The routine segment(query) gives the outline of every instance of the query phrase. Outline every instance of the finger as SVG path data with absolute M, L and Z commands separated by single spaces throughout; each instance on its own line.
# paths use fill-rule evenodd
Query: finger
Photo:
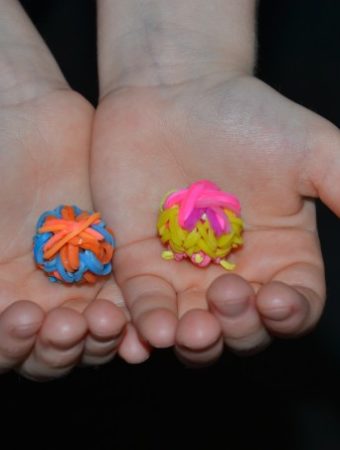
M 36 341 L 35 347 L 30 355 L 24 363 L 20 366 L 19 371 L 25 377 L 41 381 L 60 377 L 67 374 L 78 362 L 83 351 L 84 341 L 87 331 L 87 324 L 85 318 L 79 313 L 68 308 L 61 307 L 50 311 L 47 315 Z
M 176 335 L 176 343 L 185 347 L 197 350 L 209 347 L 216 341 L 217 341 L 221 330 L 219 325 L 215 318 L 208 310 L 208 306 L 205 291 L 192 288 L 178 294 L 178 316 L 180 319 Z
M 290 336 L 297 336 L 305 333 L 313 328 L 321 316 L 324 305 L 325 297 L 325 283 L 322 267 L 309 264 L 304 264 L 300 263 L 291 266 L 285 270 L 280 272 L 271 282 L 263 286 L 259 291 L 257 297 L 257 307 L 263 321 L 272 334 L 289 337 Z
M 0 314 L 0 373 L 5 372 L 15 367 L 28 357 L 35 342 L 37 334 L 44 320 L 44 314 L 40 307 L 32 302 L 26 301 L 17 301 L 11 305 L 4 311 Z
M 141 363 L 145 361 L 149 358 L 151 350 L 150 345 L 141 338 L 132 323 L 128 323 L 121 343 L 118 350 L 118 353 L 122 359 L 128 363 L 133 364 L 137 364 Z
M 208 366 L 213 364 L 219 359 L 223 352 L 224 346 L 224 342 L 221 336 L 217 341 L 214 342 L 212 346 L 207 348 L 196 351 L 191 348 L 187 348 L 179 345 L 175 347 L 175 353 L 180 361 L 188 367 L 191 368 L 199 368 Z
M 255 353 L 269 344 L 270 338 L 262 323 L 261 319 L 257 311 L 255 303 L 255 292 L 251 285 L 241 277 L 235 274 L 229 274 L 221 276 L 214 281 L 209 288 L 207 294 L 208 301 L 212 311 L 221 324 L 223 334 L 226 345 L 231 349 L 238 352 L 247 353 Z
M 116 353 L 123 336 L 124 328 L 126 324 L 126 319 L 124 313 L 111 302 L 103 299 L 97 299 L 88 306 L 84 312 L 84 316 L 87 321 L 89 331 L 85 341 L 85 345 L 82 360 L 83 364 L 97 365 L 106 363 L 112 359 Z
M 223 342 L 221 339 L 221 329 L 219 324 L 215 317 L 208 311 L 207 299 L 204 291 L 196 289 L 189 289 L 178 294 L 178 315 L 180 319 L 178 325 L 176 335 L 176 346 L 175 351 L 180 360 L 187 365 L 194 366 L 199 366 L 208 365 L 214 362 L 220 355 L 223 349 Z
M 143 275 L 134 277 L 125 282 L 122 289 L 133 322 L 142 338 L 148 342 L 154 347 L 159 348 L 165 348 L 173 345 L 175 340 L 175 335 L 177 323 L 177 308 L 176 293 L 169 283 L 159 277 L 150 275 Z
M 116 283 L 112 279 L 104 284 L 100 291 L 99 295 L 106 298 L 98 299 L 91 301 L 83 299 L 72 299 L 63 303 L 63 307 L 66 307 L 78 312 L 83 315 L 87 322 L 88 332 L 85 340 L 81 363 L 84 365 L 100 365 L 110 361 L 115 356 L 118 347 L 123 337 L 124 329 L 129 318 L 129 313 L 127 309 L 121 292 Z
M 48 91 L 52 88 L 66 88 L 67 84 L 59 68 L 44 42 L 17 0 L 2 0 L 0 5 L 0 81 L 1 103 L 6 105 L 11 104 L 16 104 L 31 99 Z
M 194 309 L 186 312 L 179 322 L 176 335 L 176 345 L 175 350 L 177 355 L 181 361 L 190 366 L 202 366 L 211 364 L 219 358 L 223 350 L 223 341 L 221 337 L 221 328 L 216 318 L 208 311 Z

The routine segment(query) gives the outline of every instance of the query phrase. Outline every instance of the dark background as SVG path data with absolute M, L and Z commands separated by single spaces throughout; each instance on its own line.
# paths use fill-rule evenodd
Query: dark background
M 242 359 L 227 352 L 214 367 L 198 370 L 185 369 L 169 351 L 157 351 L 146 364 L 130 366 L 117 359 L 103 368 L 77 369 L 66 378 L 42 384 L 30 382 L 13 373 L 0 378 L 1 431 L 0 449 L 29 447 L 50 450 L 67 448 L 116 449 L 170 449 L 183 448 L 199 450 L 221 449 L 240 450 L 251 449 L 272 450 L 340 450 L 340 308 L 338 299 L 340 291 L 339 265 L 340 261 L 340 227 L 337 218 L 323 206 L 318 203 L 318 216 L 321 242 L 326 265 L 328 296 L 325 312 L 316 330 L 305 338 L 289 341 L 275 341 L 269 349 L 258 355 Z M 333 0 L 291 0 L 279 1 L 261 0 L 258 21 L 259 39 L 258 76 L 287 96 L 331 120 L 339 127 L 340 121 L 340 26 L 340 2 Z M 71 86 L 95 104 L 97 99 L 95 7 L 95 0 L 21 0 L 55 56 Z M 7 436 L 12 444 L 3 444 Z

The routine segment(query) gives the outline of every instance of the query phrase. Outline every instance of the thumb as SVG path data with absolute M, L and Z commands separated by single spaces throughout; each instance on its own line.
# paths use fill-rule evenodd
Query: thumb
M 319 117 L 317 127 L 313 126 L 313 132 L 311 133 L 309 146 L 310 152 L 309 159 L 306 161 L 307 177 L 309 188 L 304 195 L 315 197 L 319 197 L 323 203 L 335 213 L 340 218 L 340 132 L 338 128 L 326 120 Z

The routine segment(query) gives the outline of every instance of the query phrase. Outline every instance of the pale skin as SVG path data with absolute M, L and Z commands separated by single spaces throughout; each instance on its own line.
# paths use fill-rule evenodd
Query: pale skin
M 337 180 L 340 174 L 339 131 L 326 120 L 287 100 L 252 76 L 254 60 L 254 2 L 249 0 L 209 1 L 174 1 L 98 0 L 100 103 L 96 113 L 85 99 L 70 90 L 49 52 L 17 3 L 11 0 L 0 0 L 0 92 L 0 168 L 3 192 L 1 226 L 5 239 L 1 246 L 0 288 L 0 371 L 15 369 L 25 376 L 41 380 L 65 375 L 77 364 L 99 364 L 109 361 L 118 352 L 129 363 L 141 362 L 149 356 L 150 348 L 175 346 L 178 356 L 188 364 L 199 365 L 210 363 L 219 357 L 225 345 L 235 352 L 254 352 L 266 346 L 274 335 L 293 337 L 312 329 L 320 316 L 325 298 L 324 277 L 312 198 L 319 196 L 335 213 L 340 214 Z M 240 197 L 246 227 L 244 248 L 233 257 L 237 265 L 236 271 L 228 276 L 217 265 L 201 270 L 187 263 L 166 262 L 160 258 L 161 246 L 155 234 L 155 223 L 160 200 L 168 190 L 182 187 L 200 178 L 207 178 Z M 42 272 L 35 270 L 31 253 L 32 230 L 40 213 L 61 203 L 74 203 L 85 209 L 96 208 L 115 231 L 118 247 L 114 261 L 116 281 L 112 278 L 92 286 L 72 287 L 51 284 Z
M 32 257 L 32 239 L 37 219 L 44 210 L 54 208 L 59 204 L 77 203 L 83 209 L 93 209 L 89 185 L 88 168 L 92 124 L 94 112 L 92 106 L 81 96 L 70 89 L 49 51 L 18 3 L 11 0 L 0 0 L 0 166 L 2 194 L 0 198 L 1 209 L 0 280 L 0 372 L 15 369 L 24 376 L 38 380 L 44 380 L 65 375 L 77 364 L 99 364 L 111 359 L 115 353 L 125 329 L 125 316 L 120 307 L 114 305 L 122 302 L 121 295 L 112 278 L 92 286 L 72 287 L 51 284 L 42 271 L 36 269 Z
M 340 139 L 337 128 L 322 118 L 283 97 L 252 75 L 255 57 L 254 18 L 255 2 L 248 0 L 176 0 L 169 2 L 165 0 L 100 0 L 98 4 L 99 28 L 99 68 L 101 100 L 96 114 L 91 159 L 92 191 L 95 204 L 106 216 L 115 229 L 119 245 L 114 262 L 115 274 L 138 334 L 154 347 L 174 346 L 179 358 L 192 365 L 208 364 L 218 358 L 225 345 L 231 350 L 243 353 L 255 352 L 267 346 L 273 336 L 292 337 L 300 335 L 313 328 L 321 314 L 325 298 L 323 265 L 316 226 L 314 198 L 319 196 L 335 213 L 339 214 Z M 233 274 L 227 274 L 215 265 L 203 270 L 186 263 L 163 261 L 160 257 L 162 247 L 154 231 L 160 201 L 166 192 L 183 187 L 201 178 L 209 179 L 240 198 L 245 222 L 244 248 L 232 257 L 238 267 Z M 128 361 L 130 355 L 122 342 L 120 352 Z

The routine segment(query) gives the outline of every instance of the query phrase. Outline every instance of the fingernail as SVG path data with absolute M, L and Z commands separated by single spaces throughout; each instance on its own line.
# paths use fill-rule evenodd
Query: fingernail
M 249 303 L 248 304 L 248 299 L 244 298 L 235 300 L 229 301 L 227 301 L 223 303 L 214 303 L 215 308 L 221 313 L 230 317 L 236 317 L 240 315 L 245 312 L 248 307 Z

